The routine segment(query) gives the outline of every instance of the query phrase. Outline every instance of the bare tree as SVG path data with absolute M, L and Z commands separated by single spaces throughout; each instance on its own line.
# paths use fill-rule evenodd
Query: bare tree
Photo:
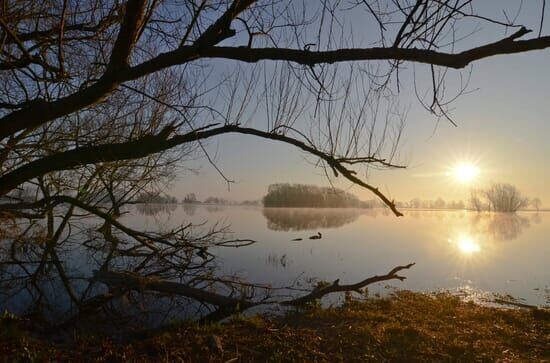
M 518 189 L 513 185 L 501 183 L 496 183 L 483 192 L 488 203 L 489 210 L 500 212 L 515 212 L 529 205 L 529 199 L 522 196 Z
M 197 197 L 196 197 L 195 193 L 189 193 L 184 197 L 183 202 L 184 203 L 192 204 L 194 203 L 198 203 Z
M 520 191 L 513 185 L 502 183 L 495 183 L 485 189 L 472 190 L 470 202 L 473 209 L 479 212 L 482 211 L 507 212 L 515 212 L 523 208 L 527 207 L 530 203 L 528 198 L 521 195 Z
M 477 189 L 472 189 L 470 192 L 470 201 L 469 201 L 471 209 L 472 209 L 478 212 L 482 211 L 487 209 L 488 207 L 484 205 L 484 203 L 481 198 L 482 191 Z
M 537 197 L 532 199 L 531 200 L 531 204 L 536 211 L 539 211 L 542 204 L 541 199 Z

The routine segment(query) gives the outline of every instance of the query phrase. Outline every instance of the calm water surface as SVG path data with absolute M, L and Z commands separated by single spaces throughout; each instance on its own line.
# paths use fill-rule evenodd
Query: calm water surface
M 374 275 L 387 273 L 395 266 L 416 262 L 414 267 L 401 273 L 408 278 L 404 281 L 390 281 L 369 287 L 369 294 L 386 293 L 394 288 L 426 292 L 444 289 L 479 302 L 494 301 L 495 295 L 510 295 L 524 303 L 545 306 L 550 304 L 550 269 L 548 264 L 550 253 L 550 213 L 482 214 L 465 211 L 405 211 L 405 217 L 397 218 L 386 210 L 346 209 L 298 209 L 197 205 L 136 205 L 122 217 L 126 224 L 140 230 L 165 232 L 190 223 L 201 224 L 196 232 L 227 225 L 231 232 L 226 238 L 253 239 L 257 243 L 241 248 L 211 247 L 207 250 L 216 256 L 210 269 L 188 271 L 183 265 L 184 281 L 178 271 L 180 261 L 166 270 L 156 262 L 147 258 L 111 252 L 110 245 L 100 238 L 84 242 L 101 225 L 99 221 L 85 219 L 71 230 L 75 233 L 58 247 L 55 261 L 48 262 L 39 276 L 34 274 L 43 255 L 43 246 L 30 242 L 29 247 L 13 249 L 11 241 L 3 241 L 0 250 L 0 312 L 5 309 L 17 314 L 38 314 L 53 322 L 70 321 L 74 315 L 86 319 L 86 309 L 82 313 L 78 306 L 109 293 L 106 285 L 93 281 L 94 271 L 106 267 L 113 271 L 135 271 L 156 276 L 159 270 L 180 282 L 188 283 L 197 271 L 204 277 L 238 277 L 245 281 L 277 287 L 308 287 L 316 279 L 331 281 L 338 279 L 343 283 L 354 283 Z M 103 302 L 101 308 L 110 323 L 115 318 L 123 325 L 131 322 L 158 325 L 169 323 L 172 318 L 196 318 L 204 312 L 196 302 L 155 293 L 143 294 L 133 291 L 117 300 Z M 323 300 L 327 304 L 338 301 L 342 296 L 331 295 Z M 304 294 L 296 291 L 275 290 L 275 294 Z M 322 233 L 322 239 L 311 240 L 307 237 Z M 142 269 L 143 261 L 153 261 Z M 123 243 L 122 250 L 130 247 Z M 94 314 L 88 318 L 95 322 Z
M 237 249 L 221 247 L 215 251 L 221 269 L 228 274 L 237 274 L 253 282 L 285 286 L 298 279 L 305 281 L 310 277 L 331 281 L 339 277 L 342 283 L 353 283 L 372 275 L 385 273 L 395 266 L 417 262 L 411 270 L 402 272 L 408 280 L 387 283 L 394 287 L 419 291 L 434 291 L 446 289 L 480 301 L 491 297 L 490 293 L 508 294 L 529 304 L 548 305 L 550 281 L 550 212 L 506 214 L 480 213 L 468 211 L 405 211 L 405 217 L 398 218 L 384 210 L 332 209 L 298 209 L 227 206 L 184 205 L 167 208 L 141 208 L 125 218 L 132 225 L 150 228 L 160 224 L 165 229 L 187 222 L 229 225 L 235 238 L 249 238 L 257 241 L 254 245 Z M 323 237 L 316 241 L 307 238 L 320 231 Z M 380 286 L 370 290 L 379 291 L 385 288 Z M 303 241 L 291 241 L 301 237 Z

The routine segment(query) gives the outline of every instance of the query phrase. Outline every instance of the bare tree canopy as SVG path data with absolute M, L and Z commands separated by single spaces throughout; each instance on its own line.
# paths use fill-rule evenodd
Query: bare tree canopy
M 530 204 L 529 198 L 523 196 L 519 190 L 514 185 L 503 183 L 495 183 L 486 189 L 472 190 L 471 195 L 471 200 L 472 208 L 477 211 L 514 212 L 526 207 Z
M 20 185 L 55 171 L 72 169 L 91 164 L 141 158 L 182 145 L 228 133 L 240 133 L 289 143 L 316 157 L 336 175 L 340 175 L 370 190 L 399 215 L 392 201 L 357 175 L 347 164 L 369 164 L 381 167 L 398 167 L 393 161 L 399 136 L 399 126 L 393 123 L 393 135 L 385 128 L 376 141 L 372 119 L 376 117 L 375 92 L 387 88 L 393 74 L 397 75 L 405 62 L 429 64 L 433 80 L 433 98 L 425 105 L 436 114 L 446 115 L 443 84 L 446 68 L 462 68 L 477 60 L 497 55 L 523 52 L 550 47 L 550 37 L 540 35 L 525 39 L 531 30 L 510 20 L 491 19 L 477 14 L 472 0 L 452 1 L 420 0 L 416 1 L 282 2 L 244 0 L 212 3 L 204 1 L 171 2 L 136 0 L 125 3 L 102 1 L 5 2 L 2 9 L 1 100 L 0 137 L 2 141 L 0 191 L 4 195 Z M 142 102 L 155 102 L 157 108 L 166 108 L 158 121 L 151 113 L 129 121 L 127 105 L 104 123 L 114 126 L 121 117 L 128 127 L 110 140 L 89 125 L 101 126 L 97 114 L 115 114 L 108 109 L 115 98 L 135 98 L 139 96 Z M 461 34 L 457 29 L 460 23 L 467 27 L 474 21 L 500 27 L 511 33 L 499 39 L 458 51 Z M 284 61 L 288 63 L 249 69 L 224 75 L 211 68 L 217 59 L 241 62 Z M 376 38 L 367 37 L 370 47 L 354 47 L 354 32 L 346 27 L 346 21 L 360 12 L 369 31 L 376 29 Z M 294 129 L 294 122 L 304 114 L 309 95 L 316 106 L 309 129 Z M 327 65 L 351 61 L 388 61 L 374 70 L 368 63 L 339 69 Z M 226 87 L 226 103 L 209 106 L 214 87 Z M 262 106 L 267 112 L 268 128 L 261 128 L 249 119 L 259 117 L 254 111 Z M 366 74 L 371 83 L 363 86 L 346 82 L 342 74 L 348 74 L 350 79 Z M 59 140 L 60 147 L 49 146 L 61 131 L 74 135 L 71 140 Z M 263 82 L 263 104 L 252 96 Z M 353 110 L 336 111 L 337 105 L 343 103 Z M 368 100 L 361 104 L 359 100 L 358 90 Z M 217 81 L 208 76 L 213 72 L 221 77 Z M 371 136 L 366 144 L 360 136 Z

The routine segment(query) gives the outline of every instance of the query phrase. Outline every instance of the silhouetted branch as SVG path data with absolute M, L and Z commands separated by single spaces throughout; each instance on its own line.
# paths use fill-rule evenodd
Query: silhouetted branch
M 244 310 L 258 304 L 251 302 L 226 296 L 201 289 L 192 287 L 179 283 L 155 279 L 154 277 L 145 277 L 127 272 L 99 271 L 94 271 L 94 280 L 104 283 L 109 286 L 116 287 L 121 287 L 129 290 L 134 289 L 140 291 L 144 291 L 149 290 L 163 293 L 183 296 L 194 299 L 201 302 L 221 307 L 235 307 L 239 306 Z
M 320 285 L 308 294 L 304 296 L 288 301 L 281 302 L 284 305 L 291 305 L 295 306 L 299 305 L 303 305 L 309 302 L 320 299 L 330 293 L 352 291 L 359 292 L 359 290 L 373 283 L 395 279 L 402 281 L 406 279 L 406 277 L 398 275 L 397 273 L 402 270 L 411 268 L 416 263 L 411 263 L 411 264 L 395 267 L 388 273 L 384 275 L 374 276 L 366 279 L 355 284 L 341 285 L 339 279 L 335 280 L 332 284 L 324 285 Z
M 141 28 L 147 2 L 146 0 L 129 0 L 126 5 L 124 19 L 122 23 L 116 40 L 115 41 L 106 72 L 107 74 L 118 70 L 127 65 L 127 62 L 131 51 L 137 41 L 137 37 Z
M 172 51 L 161 54 L 145 62 L 127 69 L 121 69 L 115 74 L 109 72 L 95 84 L 71 95 L 49 103 L 36 101 L 33 106 L 12 113 L 0 119 L 0 139 L 29 127 L 35 127 L 43 123 L 73 112 L 80 108 L 97 102 L 100 98 L 113 91 L 118 84 L 139 78 L 172 66 L 203 58 L 231 59 L 247 62 L 257 62 L 263 60 L 283 60 L 308 65 L 367 60 L 383 60 L 408 61 L 442 66 L 459 69 L 475 61 L 496 55 L 511 54 L 542 49 L 550 47 L 550 36 L 519 41 L 515 40 L 532 31 L 523 27 L 512 35 L 496 42 L 477 47 L 455 54 L 422 49 L 398 48 L 393 47 L 387 48 L 341 49 L 330 51 L 312 51 L 301 49 L 269 48 L 184 46 Z M 128 52 L 130 46 L 127 42 L 132 35 L 123 33 L 120 42 Z M 120 62 L 127 58 L 120 52 L 113 55 L 112 62 Z M 132 18 L 132 24 L 137 26 L 137 20 Z M 210 33 L 205 33 L 205 39 L 210 39 Z
M 141 292 L 152 291 L 167 294 L 187 297 L 202 303 L 216 306 L 217 309 L 202 320 L 219 320 L 236 313 L 241 312 L 255 306 L 269 304 L 279 304 L 285 306 L 301 306 L 320 299 L 327 295 L 332 293 L 353 291 L 357 292 L 369 285 L 378 282 L 396 279 L 403 281 L 406 277 L 398 275 L 398 272 L 412 267 L 414 263 L 395 267 L 388 274 L 371 277 L 354 284 L 340 285 L 339 280 L 327 285 L 320 285 L 304 296 L 289 300 L 266 300 L 255 302 L 243 297 L 237 298 L 175 282 L 162 280 L 154 277 L 145 277 L 131 272 L 94 271 L 93 281 L 101 282 L 112 288 L 120 288 L 128 290 L 136 290 Z M 231 282 L 237 285 L 239 282 Z
M 250 128 L 244 128 L 237 125 L 226 125 L 215 128 L 203 127 L 204 131 L 195 131 L 182 135 L 170 136 L 172 130 L 167 128 L 157 135 L 149 135 L 137 140 L 121 143 L 117 143 L 77 148 L 33 161 L 15 170 L 0 177 L 0 195 L 5 194 L 22 183 L 36 177 L 52 171 L 70 169 L 78 166 L 100 162 L 134 159 L 169 149 L 181 144 L 229 133 L 245 134 L 278 141 L 293 145 L 306 152 L 318 157 L 327 163 L 333 170 L 336 176 L 340 174 L 350 181 L 371 191 L 378 197 L 398 216 L 402 215 L 397 209 L 393 201 L 388 198 L 377 188 L 366 183 L 356 176 L 354 171 L 343 166 L 347 159 L 334 156 L 296 139 L 281 134 L 268 132 Z M 380 160 L 365 159 L 365 162 L 380 162 Z M 349 159 L 353 162 L 358 160 Z
M 342 49 L 331 51 L 312 51 L 292 49 L 253 48 L 229 47 L 213 47 L 202 50 L 196 55 L 199 57 L 232 59 L 247 62 L 257 62 L 263 60 L 282 60 L 307 65 L 313 65 L 317 64 L 367 60 L 391 60 L 408 61 L 435 65 L 458 69 L 463 68 L 475 61 L 497 55 L 510 54 L 542 49 L 550 47 L 550 36 L 518 41 L 514 40 L 532 31 L 525 28 L 522 28 L 511 36 L 493 43 L 474 48 L 456 54 L 421 49 L 391 48 Z M 179 55 L 173 54 L 174 58 L 180 58 L 186 50 L 182 49 Z M 154 67 L 153 63 L 147 66 Z

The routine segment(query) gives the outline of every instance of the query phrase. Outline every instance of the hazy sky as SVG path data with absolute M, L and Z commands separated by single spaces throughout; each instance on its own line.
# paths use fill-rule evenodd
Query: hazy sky
M 471 188 L 485 185 L 491 182 L 504 182 L 516 185 L 528 196 L 541 198 L 544 206 L 550 206 L 550 50 L 514 55 L 493 57 L 474 63 L 470 87 L 478 91 L 463 96 L 454 102 L 452 114 L 458 128 L 443 119 L 439 123 L 421 107 L 409 88 L 400 93 L 400 104 L 409 109 L 400 152 L 401 159 L 407 161 L 407 170 L 392 170 L 369 173 L 368 181 L 398 200 L 408 200 L 415 197 L 426 199 L 466 199 Z M 217 165 L 230 178 L 236 181 L 228 192 L 226 183 L 204 159 L 188 164 L 199 173 L 181 172 L 172 189 L 174 195 L 181 197 L 190 192 L 195 192 L 200 199 L 211 195 L 233 200 L 258 199 L 264 195 L 269 184 L 277 182 L 303 183 L 329 185 L 322 171 L 313 167 L 310 159 L 293 147 L 248 136 L 227 135 L 209 142 L 208 149 L 217 156 Z M 470 184 L 460 183 L 446 173 L 451 166 L 462 161 L 476 164 L 480 171 L 479 177 Z M 518 21 L 531 26 L 538 23 L 540 14 L 535 10 L 538 6 L 530 9 L 525 8 Z M 372 199 L 372 194 L 354 185 L 351 191 L 363 199 Z M 489 15 L 496 1 L 482 1 L 482 11 Z M 487 33 L 482 31 L 483 35 L 494 41 L 502 37 L 502 33 Z M 351 186 L 342 180 L 337 186 L 344 188 Z M 543 34 L 550 33 L 550 25 L 543 28 Z M 547 8 L 546 18 L 550 20 L 550 12 Z M 507 1 L 513 5 L 519 2 Z

